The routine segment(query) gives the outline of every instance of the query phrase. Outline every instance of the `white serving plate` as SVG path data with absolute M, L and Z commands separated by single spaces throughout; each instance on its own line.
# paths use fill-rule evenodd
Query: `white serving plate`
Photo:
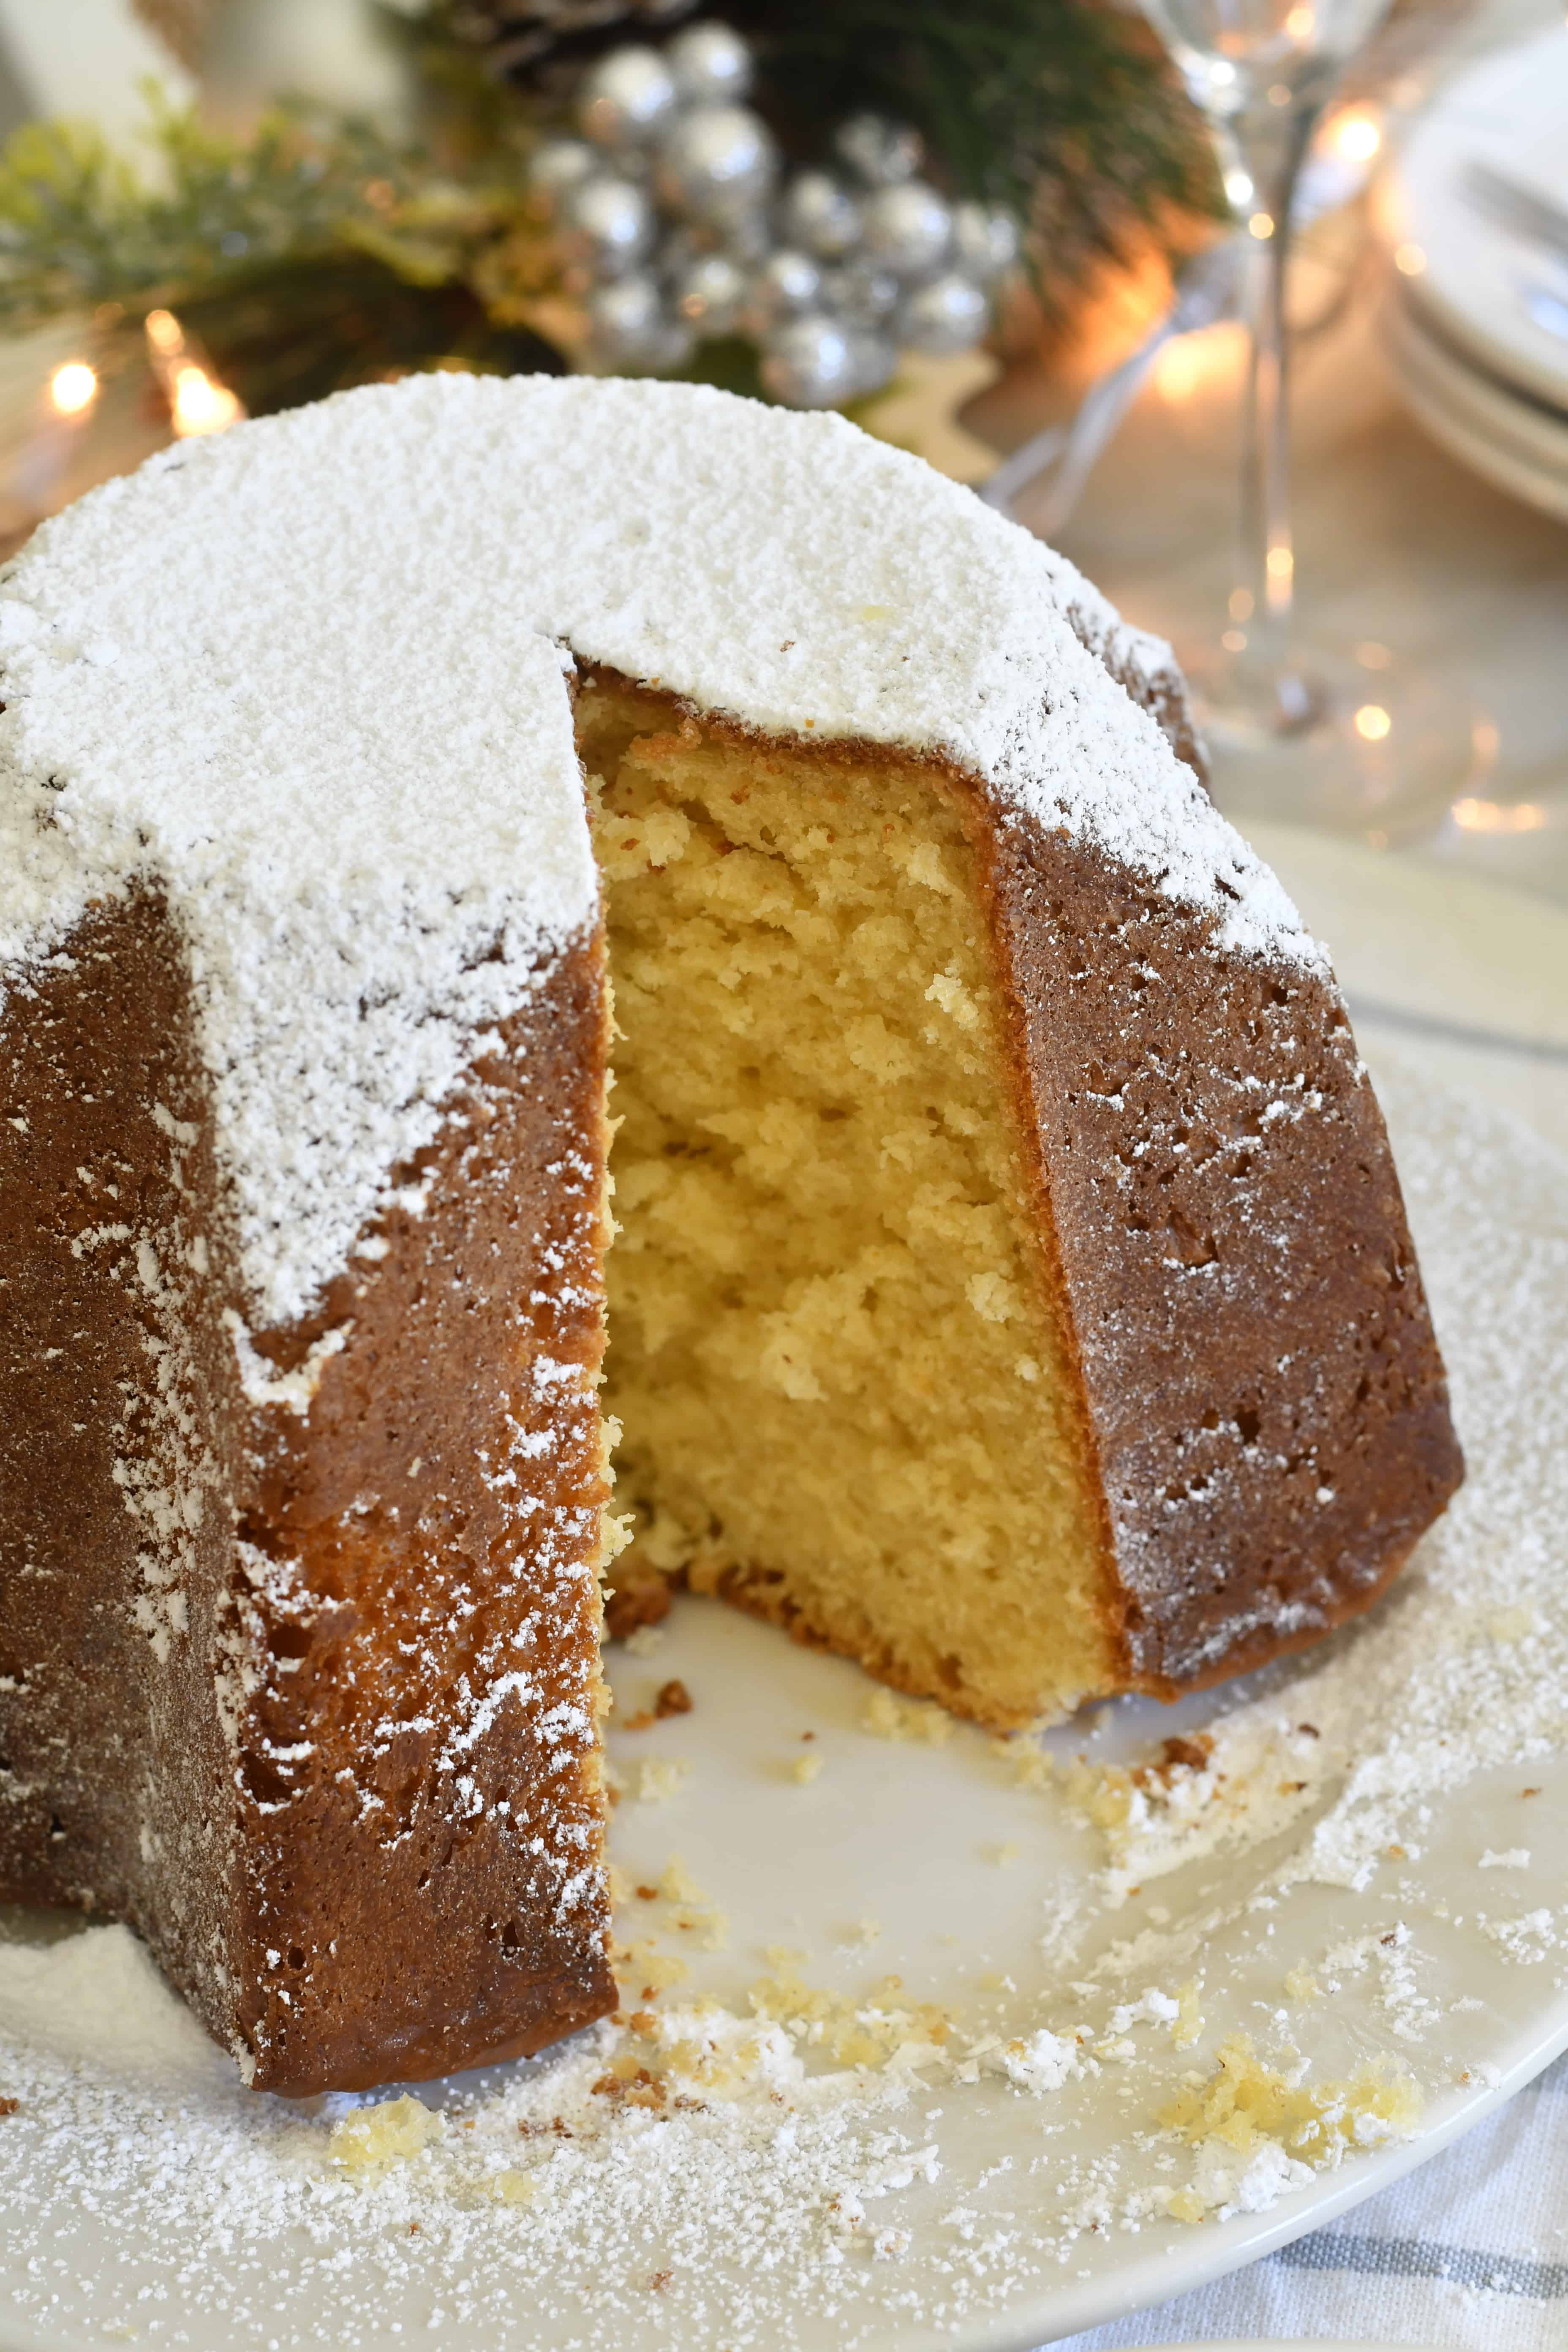
M 1473 1922 L 1558 1906 L 1568 1833 L 1568 1721 L 1527 1773 L 1539 1794 L 1521 1809 L 1519 1767 L 1485 1772 L 1435 1800 L 1416 1853 L 1376 1868 L 1363 1888 L 1301 1883 L 1266 1911 L 1248 1910 L 1282 1847 L 1211 1853 L 1107 1912 L 1087 1904 L 1081 1944 L 1043 1954 L 1040 1938 L 1067 1890 L 1088 1895 L 1104 1859 L 1098 1833 L 1069 1816 L 1056 1792 L 1021 1789 L 984 1737 L 963 1727 L 942 1747 L 887 1743 L 865 1731 L 866 1679 L 712 1603 L 683 1601 L 657 1655 L 616 1659 L 623 1716 L 670 1675 L 687 1681 L 695 1711 L 612 1741 L 624 1770 L 650 1756 L 689 1762 L 690 1777 L 668 1802 L 621 1804 L 613 1846 L 632 1883 L 655 1876 L 674 1853 L 731 1919 L 726 1948 L 690 1954 L 691 1985 L 739 2010 L 771 1944 L 805 1948 L 811 1981 L 851 1992 L 894 1969 L 911 1994 L 1007 2031 L 1076 2015 L 1064 1979 L 1089 1976 L 1114 1940 L 1153 1929 L 1154 1902 L 1195 1928 L 1183 1958 L 1135 1958 L 1120 1980 L 1129 1994 L 1205 1969 L 1205 2040 L 1178 2063 L 1152 2026 L 1134 2029 L 1140 2054 L 1039 2099 L 994 2081 L 918 2089 L 886 2127 L 910 2145 L 940 2144 L 941 2179 L 890 2193 L 873 2213 L 912 2232 L 907 2253 L 880 2263 L 856 2249 L 831 2279 L 722 2198 L 640 2236 L 624 2221 L 530 2268 L 517 2215 L 500 2211 L 408 2235 L 404 2206 L 347 2230 L 326 2202 L 310 2230 L 226 2208 L 226 2242 L 195 2225 L 179 2168 L 218 2198 L 242 2099 L 199 2048 L 163 2084 L 87 2066 L 57 2101 L 53 2130 L 24 2159 L 18 2116 L 0 2124 L 0 2345 L 15 2352 L 72 2352 L 110 2340 L 177 2343 L 195 2352 L 428 2342 L 459 2352 L 827 2349 L 852 2343 L 862 2352 L 1017 2352 L 1194 2288 L 1331 2219 L 1447 2146 L 1568 2045 L 1568 1945 L 1524 1959 Z M 1319 2174 L 1265 2210 L 1189 2226 L 1162 2219 L 1064 2238 L 1056 2221 L 1068 2169 L 1143 2178 L 1152 2107 L 1225 2032 L 1275 2035 L 1284 1975 L 1343 1938 L 1391 1935 L 1407 1920 L 1432 2021 L 1412 2041 L 1384 1979 L 1352 1969 L 1336 2000 L 1290 2010 L 1287 2031 L 1321 2075 L 1384 2053 L 1409 2064 L 1427 2097 L 1416 2136 Z M 1458 1315 L 1458 1261 L 1492 1263 L 1506 1285 L 1519 1230 L 1563 1232 L 1562 1170 L 1521 1132 L 1483 1134 L 1428 1094 L 1419 1063 L 1384 1055 L 1371 1024 L 1363 1042 L 1380 1069 L 1440 1317 Z M 1539 1037 L 1560 999 L 1568 920 L 1524 909 L 1505 958 L 1487 953 L 1505 893 L 1478 885 L 1479 916 L 1467 927 L 1463 880 L 1391 864 L 1392 930 L 1443 928 L 1422 985 L 1447 961 L 1454 1005 Z M 1125 1760 L 1268 1688 L 1291 1709 L 1310 1679 L 1398 1632 L 1398 1600 L 1357 1631 L 1269 1675 L 1169 1708 L 1135 1699 L 1049 1736 L 1056 1755 Z M 1268 842 L 1307 903 L 1347 915 L 1367 896 L 1372 860 L 1283 832 Z M 1465 1343 L 1560 1365 L 1568 1356 L 1568 1297 L 1532 1287 L 1528 1317 Z M 148 2140 L 149 2162 L 129 2193 L 91 2156 L 110 2101 Z M 1459 1152 L 1476 1171 L 1474 1213 L 1436 1208 L 1424 1185 Z M 1352 980 L 1387 992 L 1370 940 L 1342 957 Z M 1519 1847 L 1527 1815 L 1530 1864 L 1481 1873 L 1481 1854 Z M 966 2252 L 996 2233 L 1012 2240 L 973 2274 Z M 807 1787 L 789 1769 L 806 1751 L 826 1760 Z M 1080 2013 L 1102 2022 L 1114 1975 Z M 874 1948 L 846 1942 L 846 1929 L 873 1920 Z M 968 2238 L 943 2221 L 961 2206 L 977 2217 Z M 1466 1360 L 1459 1388 L 1488 1379 L 1487 1363 Z
M 1568 520 L 1568 423 L 1532 406 L 1468 365 L 1425 330 L 1406 306 L 1399 306 L 1390 315 L 1389 341 L 1403 394 L 1411 410 L 1435 439 L 1470 470 L 1541 511 Z
M 1561 205 L 1568 205 L 1568 159 L 1561 131 L 1568 114 L 1568 28 L 1559 25 L 1466 68 L 1442 89 L 1405 145 L 1381 208 L 1391 242 L 1419 247 L 1424 264 L 1402 289 L 1411 303 L 1495 375 L 1560 408 L 1568 404 L 1568 343 L 1532 320 L 1520 298 L 1521 284 L 1554 275 L 1539 247 L 1500 228 L 1466 201 L 1462 175 L 1472 162 L 1484 163 Z

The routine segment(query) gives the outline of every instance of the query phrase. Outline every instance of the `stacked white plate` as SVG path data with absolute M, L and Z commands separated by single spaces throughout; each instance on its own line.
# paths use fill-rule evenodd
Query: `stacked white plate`
M 1568 222 L 1568 26 L 1559 25 L 1467 69 L 1447 85 L 1410 138 L 1386 193 L 1383 221 L 1397 264 L 1397 299 L 1390 304 L 1390 341 L 1402 389 L 1410 407 L 1436 440 L 1474 470 L 1531 504 L 1568 520 L 1568 247 L 1502 221 L 1474 194 L 1478 176 L 1490 175 Z

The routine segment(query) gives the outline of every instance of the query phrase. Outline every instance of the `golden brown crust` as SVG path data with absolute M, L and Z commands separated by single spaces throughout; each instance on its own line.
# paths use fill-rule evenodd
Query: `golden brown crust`
M 1117 1611 L 1131 1685 L 1168 1697 L 1301 1646 L 1371 1603 L 1458 1486 L 1464 1469 L 1448 1413 L 1447 1389 L 1383 1123 L 1336 989 L 1318 971 L 1194 945 L 1214 925 L 1090 845 L 1013 816 L 995 824 L 992 881 L 998 941 L 1026 1057 L 1025 1074 L 1110 1515 L 1119 1587 Z
M 294 1368 L 323 1330 L 348 1326 L 307 1418 L 244 1400 L 223 1308 L 234 1296 L 177 942 L 155 901 L 100 908 L 34 988 L 5 1039 L 26 1149 L 16 1153 L 4 1369 L 12 1447 L 0 1652 L 21 1688 L 0 1696 L 0 1751 L 34 1793 L 0 1812 L 0 1895 L 91 1906 L 135 1923 L 215 2032 L 253 2053 L 257 2084 L 296 2094 L 428 2074 L 536 2048 L 612 2008 L 596 1748 L 598 1507 L 604 1496 L 595 1385 L 601 1349 L 604 981 L 597 942 L 561 958 L 453 1103 L 439 1142 L 404 1175 L 427 1192 L 423 1218 L 397 1209 L 308 1326 L 256 1340 L 279 1371 Z M 148 1534 L 128 1513 L 120 1459 L 180 1493 L 205 1486 L 196 1546 L 177 1570 L 186 1625 L 139 1625 Z M 121 1398 L 145 1394 L 148 1338 L 174 1363 L 196 1436 L 183 1465 L 169 1430 Z M 70 1174 L 79 1162 L 119 1181 L 118 1243 L 71 1253 L 102 1201 Z M 165 1266 L 188 1249 L 199 1226 L 209 1265 L 161 1296 L 137 1278 L 142 1248 Z M 40 1183 L 63 1203 L 45 1233 L 35 1232 Z M 51 1384 L 38 1370 L 47 1347 L 65 1343 Z

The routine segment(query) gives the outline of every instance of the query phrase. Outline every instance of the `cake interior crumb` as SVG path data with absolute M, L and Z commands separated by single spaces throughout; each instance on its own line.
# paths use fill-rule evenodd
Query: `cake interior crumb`
M 981 878 L 957 789 L 912 759 L 856 765 L 700 725 L 667 699 L 598 681 L 578 698 L 578 745 L 592 784 L 616 1012 L 607 1408 L 624 1428 L 616 1495 L 637 1517 L 638 1539 L 615 1576 L 678 1571 L 860 1659 L 901 1690 L 1003 1728 L 1049 1717 L 1116 1681 L 1091 1504 L 1069 1428 L 1071 1379 L 1046 1287 L 1020 1146 L 1001 1107 L 1005 1026 L 979 912 Z

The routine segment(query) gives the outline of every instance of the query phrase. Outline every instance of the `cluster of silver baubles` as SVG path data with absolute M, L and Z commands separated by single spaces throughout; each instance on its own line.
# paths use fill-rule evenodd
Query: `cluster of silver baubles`
M 572 289 L 584 303 L 590 363 L 605 371 L 669 373 L 682 366 L 699 340 L 742 334 L 760 346 L 763 380 L 773 397 L 799 407 L 834 406 L 878 390 L 892 376 L 900 350 L 945 354 L 971 348 L 986 329 L 994 287 L 1017 257 L 1018 236 L 1010 215 L 971 202 L 951 205 L 921 175 L 921 147 L 915 132 L 870 114 L 844 121 L 831 142 L 837 169 L 784 173 L 769 127 L 744 101 L 753 75 L 749 46 L 727 26 L 705 21 L 684 29 L 661 50 L 633 44 L 609 51 L 587 73 L 578 99 L 579 138 L 551 139 L 534 152 L 531 178 L 549 206 Z

